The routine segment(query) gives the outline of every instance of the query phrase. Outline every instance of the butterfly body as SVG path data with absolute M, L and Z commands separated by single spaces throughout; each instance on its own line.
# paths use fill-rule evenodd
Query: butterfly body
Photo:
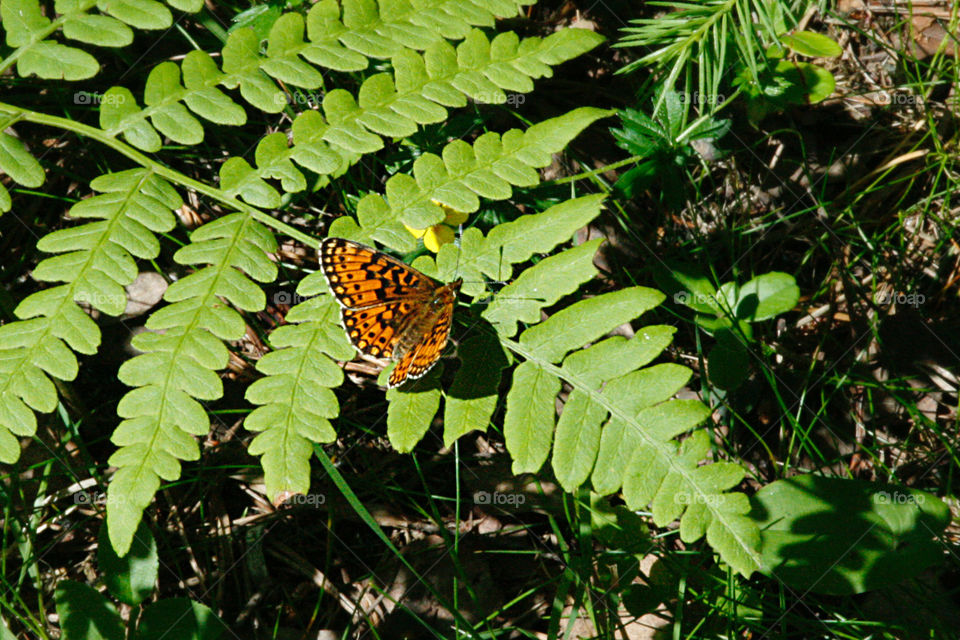
M 327 238 L 320 244 L 321 267 L 331 290 L 341 307 L 341 321 L 351 342 L 361 354 L 397 361 L 388 382 L 389 387 L 397 387 L 406 380 L 421 377 L 437 362 L 448 340 L 454 305 L 462 280 L 441 284 L 398 260 L 364 245 L 339 238 Z

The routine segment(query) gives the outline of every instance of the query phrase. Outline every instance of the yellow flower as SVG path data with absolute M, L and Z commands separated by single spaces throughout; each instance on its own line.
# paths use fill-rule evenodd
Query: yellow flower
M 437 253 L 442 245 L 453 242 L 455 238 L 456 227 L 468 220 L 468 214 L 451 208 L 434 200 L 432 202 L 442 208 L 446 215 L 445 219 L 441 222 L 425 229 L 415 229 L 404 225 L 416 239 L 423 239 L 424 244 L 430 251 Z

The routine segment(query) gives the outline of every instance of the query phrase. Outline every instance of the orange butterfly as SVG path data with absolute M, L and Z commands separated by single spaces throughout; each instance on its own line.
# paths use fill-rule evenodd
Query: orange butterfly
M 398 362 L 389 377 L 388 388 L 397 387 L 406 380 L 420 378 L 435 364 L 448 340 L 456 295 L 462 283 L 462 279 L 443 285 L 398 260 L 359 243 L 332 237 L 323 240 L 320 247 L 321 266 L 330 288 L 341 307 L 342 323 L 352 344 L 363 354 Z

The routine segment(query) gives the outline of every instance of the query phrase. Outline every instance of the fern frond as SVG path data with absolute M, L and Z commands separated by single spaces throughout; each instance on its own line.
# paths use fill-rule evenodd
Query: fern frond
M 461 289 L 465 295 L 482 296 L 484 292 L 483 277 L 499 280 L 509 279 L 513 265 L 530 259 L 534 253 L 548 253 L 562 243 L 567 242 L 577 229 L 584 227 L 599 214 L 603 195 L 590 195 L 560 203 L 539 214 L 528 214 L 514 221 L 497 225 L 486 238 L 476 227 L 465 230 L 459 245 L 445 244 L 435 259 L 423 255 L 413 262 L 414 267 L 445 282 L 461 276 L 465 281 Z M 465 342 L 457 352 L 462 363 L 447 394 L 444 412 L 444 441 L 447 446 L 473 429 L 485 429 L 496 407 L 501 371 L 508 366 L 509 356 L 494 336 L 478 335 Z M 549 285 L 528 295 L 531 285 L 541 272 L 535 272 L 518 285 L 509 285 L 492 303 L 494 318 L 505 315 L 515 296 L 521 296 L 526 313 L 542 307 L 562 294 L 554 291 L 555 285 Z M 408 436 L 424 432 L 437 408 L 428 416 L 424 404 L 420 414 L 396 410 L 393 431 Z M 596 272 L 582 258 L 587 255 L 582 249 L 563 260 L 572 259 L 584 273 L 576 282 L 584 282 Z M 405 393 L 397 392 L 390 395 L 392 407 L 395 402 L 404 402 Z M 406 436 L 399 444 L 391 440 L 395 447 L 413 447 Z M 569 289 L 566 283 L 558 286 L 563 290 Z
M 182 265 L 207 265 L 170 285 L 163 298 L 171 304 L 153 313 L 145 325 L 154 332 L 139 333 L 131 344 L 143 353 L 121 365 L 119 379 L 135 389 L 123 396 L 116 411 L 124 419 L 112 435 L 112 442 L 121 448 L 110 457 L 110 464 L 119 467 L 108 489 L 107 520 L 111 542 L 120 555 L 126 552 L 144 510 L 159 486 L 160 479 L 173 480 L 179 477 L 181 460 L 196 460 L 200 454 L 193 436 L 207 434 L 210 420 L 198 400 L 216 400 L 222 396 L 222 383 L 215 371 L 226 366 L 230 355 L 221 341 L 241 339 L 246 329 L 243 317 L 226 302 L 243 311 L 260 311 L 265 305 L 265 293 L 255 282 L 273 282 L 278 270 L 267 254 L 276 251 L 276 241 L 269 230 L 246 214 L 233 213 L 204 225 L 192 233 L 191 242 L 173 256 Z
M 155 152 L 161 148 L 162 141 L 157 131 L 182 144 L 196 144 L 203 140 L 203 126 L 189 111 L 218 124 L 241 125 L 247 121 L 245 111 L 215 86 L 227 77 L 219 71 L 209 54 L 202 51 L 193 51 L 186 56 L 182 65 L 184 87 L 180 80 L 181 68 L 171 62 L 163 62 L 152 70 L 146 81 L 144 99 L 147 106 L 141 109 L 130 89 L 117 86 L 109 88 L 101 101 L 100 126 L 111 138 L 122 134 L 130 144 L 146 151 Z M 183 106 L 181 100 L 190 110 Z
M 552 154 L 561 150 L 588 125 L 612 112 L 585 107 L 534 125 L 525 131 L 514 129 L 501 135 L 491 132 L 481 135 L 472 145 L 459 140 L 451 142 L 443 149 L 442 156 L 423 154 L 414 162 L 413 175 L 397 174 L 386 182 L 386 197 L 375 194 L 366 195 L 358 204 L 357 219 L 341 217 L 331 225 L 330 234 L 369 243 L 375 240 L 398 250 L 411 250 L 414 246 L 413 238 L 403 225 L 421 229 L 441 222 L 446 215 L 437 202 L 468 214 L 479 209 L 479 196 L 497 200 L 510 198 L 513 186 L 534 186 L 540 182 L 536 169 L 550 165 Z M 493 254 L 495 247 L 488 247 L 484 254 L 467 254 L 464 269 L 471 269 L 474 263 L 489 267 L 498 259 Z M 465 293 L 476 293 L 467 287 Z
M 749 504 L 744 494 L 726 493 L 743 479 L 744 470 L 727 462 L 698 467 L 709 452 L 711 442 L 704 431 L 696 432 L 679 446 L 673 438 L 697 426 L 709 416 L 709 409 L 697 401 L 670 399 L 689 380 L 690 370 L 672 363 L 630 370 L 643 364 L 668 342 L 672 329 L 660 327 L 649 328 L 628 341 L 604 341 L 583 351 L 579 349 L 662 302 L 663 294 L 640 286 L 580 301 L 522 332 L 518 340 L 506 339 L 514 325 L 501 323 L 501 343 L 524 360 L 514 375 L 514 383 L 508 395 L 504 429 L 516 473 L 539 470 L 548 453 L 554 428 L 557 434 L 552 466 L 565 489 L 572 490 L 584 482 L 592 466 L 594 488 L 601 493 L 612 493 L 622 485 L 629 508 L 640 509 L 651 503 L 655 523 L 662 526 L 680 517 L 682 540 L 692 542 L 706 534 L 710 544 L 732 568 L 746 575 L 759 568 L 759 536 L 754 523 L 747 516 Z M 558 421 L 555 425 L 555 401 L 562 382 L 573 387 Z M 514 320 L 523 319 L 517 309 Z
M 697 401 L 670 399 L 691 376 L 687 368 L 668 364 L 621 373 L 628 363 L 644 363 L 672 332 L 667 328 L 653 328 L 656 333 L 643 332 L 625 343 L 600 342 L 596 352 L 576 350 L 663 301 L 662 293 L 637 286 L 578 302 L 521 333 L 518 341 L 501 337 L 501 342 L 525 361 L 518 367 L 508 397 L 504 428 L 508 449 L 514 459 L 514 472 L 537 471 L 547 457 L 554 428 L 557 432 L 553 468 L 566 489 L 571 490 L 583 482 L 592 466 L 594 488 L 601 493 L 611 493 L 622 484 L 628 507 L 638 509 L 651 505 L 654 522 L 661 527 L 680 517 L 681 539 L 691 543 L 706 534 L 709 543 L 731 567 L 747 576 L 759 568 L 759 536 L 755 523 L 747 516 L 750 507 L 746 495 L 727 492 L 741 481 L 745 470 L 731 462 L 699 466 L 710 451 L 710 441 L 705 431 L 697 431 L 680 445 L 672 439 L 704 422 L 710 410 Z M 555 402 L 562 382 L 573 389 L 555 425 Z M 628 356 L 616 364 L 621 371 L 611 370 L 610 350 L 614 348 Z
M 308 493 L 310 480 L 309 461 L 313 454 L 312 443 L 333 441 L 337 437 L 328 419 L 339 416 L 339 405 L 331 389 L 340 385 L 343 380 L 342 370 L 333 360 L 351 360 L 355 354 L 340 325 L 339 307 L 330 295 L 312 298 L 292 308 L 286 316 L 287 325 L 280 327 L 270 335 L 271 346 L 276 349 L 259 360 L 257 370 L 266 376 L 250 386 L 246 394 L 247 400 L 259 406 L 245 419 L 245 428 L 259 433 L 249 446 L 249 452 L 262 458 L 268 497 L 273 499 L 282 493 Z M 321 273 L 317 272 L 302 280 L 297 290 L 299 295 L 314 295 L 328 290 Z
M 169 231 L 176 224 L 172 211 L 182 206 L 181 198 L 170 185 L 147 170 L 138 169 L 97 177 L 90 186 L 103 194 L 76 203 L 69 212 L 72 218 L 94 218 L 98 221 L 52 232 L 39 240 L 38 249 L 59 255 L 43 260 L 32 273 L 37 281 L 66 283 L 30 295 L 19 304 L 14 313 L 21 320 L 0 326 L 0 460 L 13 463 L 19 456 L 20 447 L 11 434 L 30 436 L 36 431 L 36 419 L 31 409 L 50 413 L 57 405 L 57 395 L 48 375 L 64 380 L 74 380 L 78 367 L 74 353 L 95 354 L 100 338 L 99 328 L 76 303 L 82 302 L 104 313 L 115 315 L 123 313 L 126 303 L 125 287 L 138 275 L 134 257 L 152 259 L 159 253 L 159 243 L 153 234 Z
M 7 65 L 16 62 L 18 75 L 24 78 L 34 74 L 45 79 L 81 80 L 95 76 L 99 70 L 99 64 L 94 56 L 84 50 L 48 40 L 60 28 L 65 38 L 84 43 L 107 47 L 124 47 L 133 41 L 132 27 L 145 30 L 167 29 L 173 24 L 172 15 L 165 5 L 153 0 L 55 0 L 54 9 L 58 16 L 52 20 L 44 15 L 37 0 L 5 0 L 0 6 L 0 17 L 6 34 L 5 43 L 16 50 L 6 59 Z M 181 11 L 196 12 L 202 8 L 202 0 L 171 0 L 170 4 Z M 95 7 L 102 12 L 95 14 L 87 13 Z
M 307 185 L 305 177 L 292 163 L 285 134 L 277 132 L 266 136 L 258 143 L 255 153 L 256 171 L 244 159 L 232 156 L 220 167 L 221 188 L 230 196 L 238 195 L 251 204 L 266 208 L 278 208 L 282 203 L 281 195 L 263 178 L 272 178 L 280 180 L 283 191 L 289 193 L 303 191 Z
M 276 197 L 265 181 L 273 177 L 273 164 L 294 162 L 321 175 L 338 175 L 361 158 L 384 147 L 383 137 L 406 137 L 416 132 L 418 126 L 446 120 L 448 107 L 464 107 L 467 98 L 493 103 L 507 102 L 506 91 L 530 92 L 533 79 L 552 75 L 551 66 L 577 56 L 600 44 L 602 36 L 583 29 L 564 29 L 544 38 L 519 39 L 513 32 L 502 33 L 490 41 L 482 31 L 473 28 L 456 49 L 445 40 L 433 38 L 422 55 L 403 48 L 392 59 L 395 74 L 379 73 L 364 80 L 356 98 L 344 89 L 333 89 L 324 95 L 321 114 L 308 110 L 294 119 L 292 148 L 271 143 L 269 166 L 250 167 L 245 161 L 231 159 L 224 167 L 230 190 L 254 205 L 275 207 Z M 183 60 L 183 86 L 173 63 L 162 63 L 149 74 L 145 96 L 146 107 L 141 109 L 128 89 L 116 86 L 106 92 L 101 111 L 101 126 L 111 136 L 123 135 L 129 143 L 147 151 L 157 151 L 162 141 L 156 130 L 181 143 L 192 144 L 203 138 L 202 125 L 191 113 L 221 124 L 243 124 L 243 110 L 216 87 L 239 88 L 245 100 L 267 113 L 277 113 L 287 105 L 286 95 L 268 76 L 293 85 L 312 89 L 323 77 L 295 54 L 315 62 L 306 52 L 314 50 L 302 40 L 303 22 L 299 14 L 285 14 L 275 23 L 268 41 L 267 56 L 262 56 L 252 29 L 243 29 L 232 32 L 223 50 L 222 73 L 207 53 L 194 51 Z M 490 196 L 510 197 L 505 177 L 515 185 L 535 184 L 535 173 L 522 166 L 500 168 L 507 176 L 474 176 L 474 185 Z M 303 190 L 307 181 L 292 164 L 283 168 L 286 192 Z M 318 3 L 310 12 L 320 11 Z
M 452 244 L 443 245 L 435 260 L 424 255 L 414 261 L 413 266 L 445 282 L 461 276 L 464 280 L 462 290 L 465 295 L 484 295 L 483 277 L 499 280 L 511 279 L 512 265 L 527 261 L 536 253 L 548 253 L 599 215 L 603 195 L 591 195 L 560 203 L 539 214 L 528 214 L 514 221 L 497 225 L 486 238 L 476 227 L 465 230 L 458 247 Z M 461 365 L 446 396 L 444 411 L 444 444 L 449 447 L 457 438 L 475 429 L 485 429 L 496 407 L 502 370 L 508 366 L 510 357 L 494 336 L 482 334 L 463 342 L 458 350 Z M 561 259 L 546 258 L 546 271 L 531 270 L 499 293 L 483 315 L 488 321 L 503 318 L 509 324 L 511 310 L 527 315 L 555 301 L 593 276 L 595 272 L 589 264 L 597 243 L 593 241 L 588 249 L 579 249 Z M 394 433 L 422 434 L 436 410 L 429 414 L 425 408 L 419 419 L 406 413 L 410 424 L 394 426 Z M 560 264 L 574 273 L 568 281 L 556 276 L 555 267 L 560 269 Z M 396 392 L 392 404 L 403 401 L 404 393 Z M 402 446 L 412 448 L 412 443 L 405 439 Z M 549 274 L 546 283 L 539 276 L 543 273 Z

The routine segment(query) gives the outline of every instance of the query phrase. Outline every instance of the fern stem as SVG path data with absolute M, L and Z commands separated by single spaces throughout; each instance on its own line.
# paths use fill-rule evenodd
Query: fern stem
M 222 190 L 190 178 L 149 157 L 123 142 L 109 135 L 101 129 L 68 119 L 30 110 L 0 102 L 0 114 L 7 114 L 18 119 L 73 132 L 97 141 L 134 161 L 134 162 L 171 182 L 205 195 L 226 205 L 233 209 L 247 214 L 259 222 L 285 235 L 317 249 L 318 241 L 311 236 L 234 197 L 227 196 Z
M 601 174 L 642 160 L 645 156 L 636 155 L 631 157 L 615 162 L 593 170 L 542 183 L 544 186 L 549 185 L 560 185 L 596 176 Z

